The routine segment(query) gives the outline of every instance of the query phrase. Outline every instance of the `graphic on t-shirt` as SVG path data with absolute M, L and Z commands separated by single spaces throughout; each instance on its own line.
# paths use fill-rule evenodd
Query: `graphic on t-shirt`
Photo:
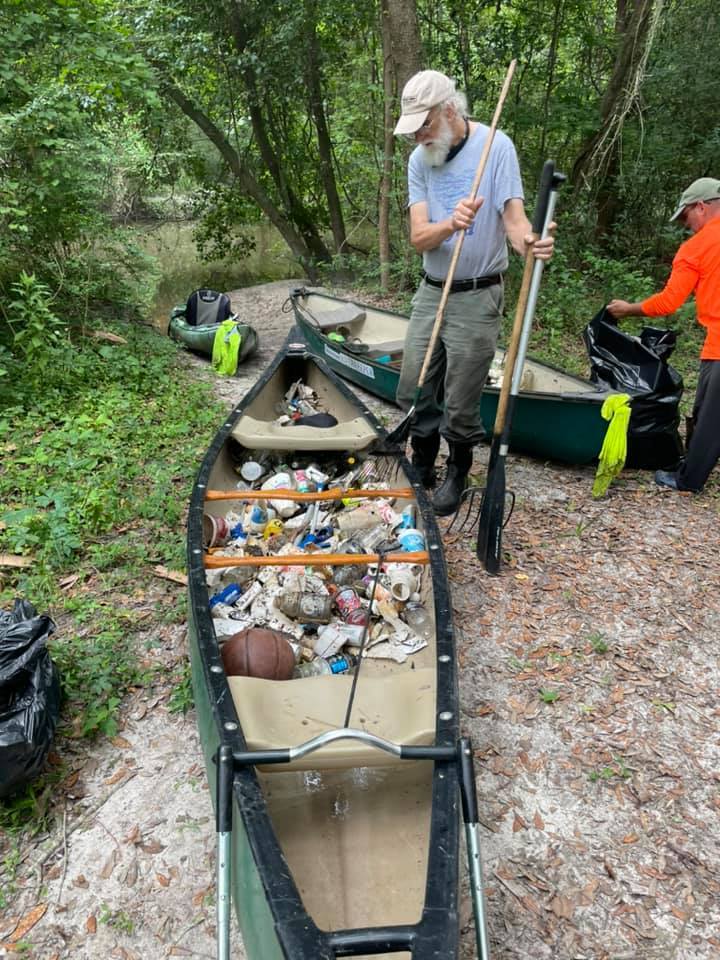
M 461 170 L 458 174 L 435 178 L 432 187 L 433 198 L 442 208 L 442 212 L 437 221 L 451 216 L 458 202 L 469 195 L 472 187 L 472 174 Z M 466 236 L 472 236 L 476 226 L 476 220 L 471 225 L 466 231 Z M 448 243 L 452 241 L 454 234 L 443 242 Z

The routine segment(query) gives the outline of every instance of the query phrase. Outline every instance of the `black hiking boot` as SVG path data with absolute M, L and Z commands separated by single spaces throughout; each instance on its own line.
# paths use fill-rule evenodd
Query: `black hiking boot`
M 467 485 L 467 478 L 473 459 L 473 444 L 459 443 L 449 441 L 450 452 L 447 463 L 447 471 L 445 479 L 433 498 L 432 505 L 437 516 L 447 516 L 456 512 L 459 506 L 462 493 Z
M 435 461 L 440 447 L 440 437 L 439 432 L 426 437 L 411 435 L 412 456 L 411 461 L 417 473 L 424 488 L 428 489 L 435 485 L 437 477 L 435 469 Z

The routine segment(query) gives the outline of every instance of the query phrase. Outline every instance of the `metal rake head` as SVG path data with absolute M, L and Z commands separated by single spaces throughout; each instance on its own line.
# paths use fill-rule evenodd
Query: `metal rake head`
M 382 452 L 377 452 L 372 462 L 373 462 L 377 480 L 387 483 L 392 483 L 396 481 L 398 470 L 398 460 L 396 456 Z
M 447 529 L 448 534 L 454 533 L 459 534 L 470 533 L 477 528 L 482 511 L 482 506 L 485 492 L 485 488 L 477 485 L 470 485 L 462 492 L 459 505 Z M 507 525 L 512 515 L 515 504 L 515 495 L 513 491 L 506 491 L 506 503 L 505 516 L 503 522 L 503 528 Z
M 458 507 L 453 515 L 447 530 L 448 535 L 453 532 L 459 534 L 472 531 L 476 527 L 480 515 L 485 488 L 475 485 L 470 485 L 463 490 Z

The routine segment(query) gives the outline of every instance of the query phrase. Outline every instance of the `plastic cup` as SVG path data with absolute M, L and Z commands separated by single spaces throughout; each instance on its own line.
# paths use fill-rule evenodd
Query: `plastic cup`
M 425 549 L 425 538 L 422 532 L 414 528 L 399 531 L 398 536 L 401 546 L 401 550 L 405 552 L 417 552 Z
M 217 517 L 205 514 L 202 521 L 203 539 L 204 546 L 208 549 L 217 546 L 221 546 L 226 544 L 230 538 L 230 528 L 226 521 L 223 517 Z
M 390 592 L 395 599 L 404 602 L 410 599 L 411 595 L 417 592 L 418 586 L 417 578 L 413 574 L 407 567 L 397 566 L 393 565 L 389 570 L 390 586 Z

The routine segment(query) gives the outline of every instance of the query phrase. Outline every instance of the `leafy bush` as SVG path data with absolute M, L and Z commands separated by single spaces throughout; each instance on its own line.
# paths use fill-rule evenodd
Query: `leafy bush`
M 118 707 L 127 688 L 144 680 L 133 638 L 142 628 L 142 614 L 152 574 L 150 564 L 162 563 L 181 568 L 183 563 L 184 513 L 197 463 L 222 414 L 222 408 L 209 400 L 209 387 L 189 381 L 178 361 L 178 348 L 167 338 L 132 324 L 115 324 L 113 329 L 128 342 L 109 345 L 88 337 L 55 348 L 47 389 L 1 398 L 0 437 L 0 551 L 31 558 L 32 566 L 0 581 L 0 606 L 7 607 L 14 595 L 24 595 L 63 623 L 49 645 L 61 669 L 67 706 L 64 729 L 74 736 L 114 733 Z M 181 616 L 171 596 L 173 621 Z M 78 585 L 67 591 L 68 580 Z
M 10 340 L 11 349 L 20 356 L 29 381 L 34 387 L 41 383 L 50 365 L 53 348 L 61 341 L 64 324 L 50 309 L 50 289 L 33 275 L 22 271 L 17 281 L 10 285 L 14 298 L 6 305 L 6 316 L 11 335 Z M 0 371 L 1 378 L 4 371 Z

